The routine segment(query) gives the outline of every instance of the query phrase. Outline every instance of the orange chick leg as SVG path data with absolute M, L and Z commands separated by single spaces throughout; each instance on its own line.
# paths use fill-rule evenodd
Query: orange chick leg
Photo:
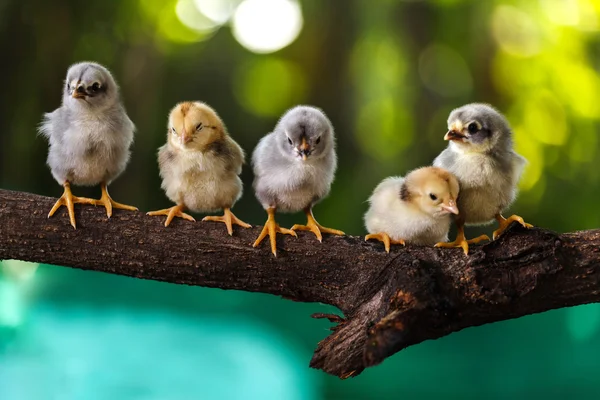
M 80 197 L 73 196 L 70 188 L 70 184 L 68 181 L 63 184 L 64 190 L 63 194 L 54 205 L 48 215 L 48 219 L 49 218 L 54 215 L 57 210 L 62 206 L 64 206 L 67 208 L 71 225 L 76 229 L 76 223 L 74 211 L 74 204 L 78 203 L 85 204 L 96 205 L 96 200 L 88 198 Z
M 394 240 L 389 237 L 386 233 L 382 232 L 379 233 L 369 234 L 365 236 L 365 241 L 372 239 L 378 240 L 384 243 L 384 246 L 387 253 L 389 253 L 390 249 L 390 244 L 398 244 L 405 245 L 405 241 L 401 239 L 399 240 Z
M 207 216 L 202 219 L 202 221 L 207 221 L 222 222 L 226 224 L 227 231 L 230 236 L 233 234 L 233 229 L 232 224 L 235 224 L 245 228 L 251 228 L 251 225 L 240 220 L 232 213 L 230 208 L 224 208 L 224 216 Z
M 113 208 L 118 209 L 122 209 L 132 211 L 138 211 L 138 208 L 131 206 L 119 203 L 114 201 L 110 196 L 107 189 L 107 184 L 103 182 L 101 185 L 102 194 L 100 199 L 95 201 L 95 205 L 102 205 L 105 207 L 107 215 L 109 218 L 112 216 L 112 212 Z
M 257 247 L 267 235 L 269 235 L 271 248 L 272 252 L 275 256 L 277 255 L 276 246 L 276 234 L 278 233 L 291 235 L 297 238 L 297 234 L 293 230 L 282 228 L 276 223 L 275 218 L 275 208 L 268 208 L 267 210 L 268 218 L 259 236 L 254 243 L 252 247 Z
M 485 240 L 489 240 L 489 237 L 486 235 L 482 235 L 472 239 L 468 240 L 465 238 L 464 231 L 464 226 L 461 225 L 457 227 L 457 235 L 456 239 L 452 242 L 440 242 L 435 244 L 435 247 L 448 248 L 454 248 L 461 247 L 463 250 L 465 255 L 468 255 L 469 249 L 469 244 L 476 244 L 480 242 Z
M 195 222 L 195 219 L 191 216 L 183 212 L 184 206 L 182 205 L 178 205 L 165 209 L 149 212 L 147 212 L 147 215 L 152 216 L 159 216 L 166 215 L 167 217 L 164 226 L 168 227 L 174 217 L 179 217 L 191 221 Z
M 301 225 L 297 224 L 290 228 L 294 231 L 298 230 L 303 231 L 310 231 L 314 233 L 319 242 L 322 242 L 322 233 L 327 233 L 337 235 L 344 235 L 346 234 L 342 231 L 324 227 L 317 222 L 314 217 L 310 207 L 304 210 L 307 217 L 307 225 Z
M 509 227 L 512 222 L 516 222 L 520 223 L 524 227 L 529 229 L 534 226 L 525 222 L 523 218 L 517 215 L 513 215 L 508 218 L 505 218 L 499 214 L 495 217 L 499 224 L 499 228 L 493 232 L 493 239 L 495 240 Z

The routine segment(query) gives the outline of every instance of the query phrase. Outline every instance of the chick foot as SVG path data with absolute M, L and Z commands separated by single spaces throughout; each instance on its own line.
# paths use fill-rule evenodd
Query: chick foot
M 267 208 L 268 218 L 259 236 L 254 243 L 252 247 L 257 247 L 268 234 L 270 238 L 270 242 L 272 253 L 277 257 L 276 244 L 276 234 L 278 233 L 291 235 L 297 237 L 296 232 L 290 229 L 282 228 L 276 223 L 275 218 L 275 208 Z
M 389 237 L 386 233 L 382 232 L 379 233 L 369 234 L 365 236 L 365 241 L 372 239 L 375 239 L 380 241 L 384 243 L 384 246 L 387 253 L 391 252 L 390 251 L 390 244 L 398 244 L 405 245 L 405 241 L 401 239 L 399 240 L 394 240 Z
M 182 205 L 177 205 L 170 208 L 149 212 L 147 212 L 147 215 L 152 216 L 159 216 L 166 215 L 167 218 L 164 224 L 167 228 L 175 216 L 181 218 L 194 222 L 196 220 L 191 216 L 183 212 L 184 206 Z
M 110 196 L 107 189 L 107 183 L 102 183 L 101 188 L 102 194 L 100 199 L 95 201 L 93 205 L 102 205 L 105 207 L 108 218 L 112 217 L 112 212 L 113 208 L 118 209 L 122 209 L 132 211 L 138 211 L 138 208 L 131 206 L 119 203 L 113 200 Z
M 508 218 L 504 218 L 502 215 L 498 214 L 495 218 L 499 223 L 499 228 L 493 232 L 493 239 L 495 240 L 510 226 L 512 222 L 518 222 L 524 227 L 528 229 L 534 226 L 525 222 L 522 217 L 517 215 L 513 215 Z
M 314 217 L 311 209 L 306 209 L 305 212 L 307 216 L 307 224 L 305 225 L 296 224 L 290 229 L 293 231 L 299 230 L 302 231 L 310 231 L 314 233 L 319 242 L 322 242 L 322 233 L 327 233 L 337 235 L 344 235 L 346 234 L 342 231 L 324 227 L 317 222 Z
M 68 211 L 70 222 L 74 229 L 76 229 L 76 223 L 74 211 L 74 204 L 78 203 L 85 204 L 96 205 L 96 200 L 88 198 L 79 197 L 73 196 L 71 191 L 69 182 L 65 182 L 63 185 L 64 189 L 64 193 L 63 194 L 54 205 L 48 215 L 48 219 L 49 218 L 54 215 L 57 210 L 62 206 L 66 207 Z
M 459 247 L 463 249 L 465 255 L 468 255 L 469 249 L 469 244 L 476 244 L 482 241 L 490 240 L 487 235 L 481 235 L 475 238 L 467 240 L 464 234 L 464 228 L 459 228 L 456 239 L 452 242 L 442 242 L 436 243 L 434 247 L 447 248 L 457 248 Z
M 251 225 L 240 220 L 231 212 L 230 208 L 224 208 L 224 216 L 207 216 L 202 219 L 202 221 L 207 221 L 222 222 L 226 224 L 228 234 L 232 237 L 233 231 L 232 224 L 235 224 L 245 228 L 251 228 Z

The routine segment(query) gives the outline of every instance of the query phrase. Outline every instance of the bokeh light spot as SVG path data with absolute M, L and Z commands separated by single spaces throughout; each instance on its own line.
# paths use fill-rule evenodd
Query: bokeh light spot
M 5 260 L 0 263 L 0 267 L 3 274 L 17 281 L 27 281 L 33 278 L 34 275 L 39 266 L 39 263 L 33 263 L 24 261 L 16 260 Z
M 0 280 L 0 327 L 16 327 L 21 324 L 23 316 L 23 306 L 21 296 L 18 285 L 12 282 Z
M 145 16 L 156 28 L 156 33 L 155 40 L 160 45 L 168 44 L 170 42 L 186 44 L 201 41 L 210 38 L 215 29 L 204 30 L 200 30 L 200 26 L 209 26 L 207 25 L 201 25 L 199 21 L 202 19 L 208 24 L 214 25 L 214 23 L 201 15 L 197 10 L 191 0 L 171 0 L 163 2 L 155 0 L 140 0 L 140 8 Z M 186 11 L 191 15 L 185 15 L 183 21 L 178 14 L 184 15 Z M 186 25 L 187 24 L 194 26 L 199 29 L 194 29 Z
M 397 93 L 397 90 L 405 78 L 408 69 L 407 64 L 401 53 L 401 46 L 396 42 L 388 37 L 384 37 L 374 34 L 361 39 L 355 46 L 352 53 L 351 62 L 351 71 L 354 79 L 361 90 L 361 95 L 367 100 L 377 100 L 381 95 Z M 403 92 L 406 93 L 405 87 Z
M 553 75 L 556 90 L 560 92 L 566 102 L 570 105 L 574 112 L 583 117 L 590 118 L 600 118 L 600 103 L 598 95 L 600 92 L 600 79 L 596 71 L 575 59 L 571 59 L 555 64 L 555 72 Z
M 536 139 L 542 143 L 552 145 L 563 145 L 567 137 L 567 129 L 565 112 L 563 107 L 549 91 L 541 91 L 527 99 L 524 109 L 524 122 L 525 130 L 533 135 Z
M 600 2 L 597 0 L 578 0 L 579 12 L 579 20 L 577 26 L 581 31 L 598 31 L 599 27 L 600 9 Z
M 573 339 L 577 341 L 584 341 L 593 337 L 598 331 L 600 327 L 600 304 L 590 304 L 582 306 L 574 307 L 567 310 L 566 319 L 566 323 L 568 331 Z
M 292 43 L 297 37 L 302 29 L 303 21 L 300 5 L 296 0 L 244 0 L 238 7 L 233 16 L 233 34 L 237 41 L 250 51 L 257 53 L 270 53 L 281 49 Z
M 542 87 L 548 83 L 544 80 L 547 78 L 546 74 L 547 66 L 545 65 L 536 58 L 530 58 L 526 59 L 513 56 L 505 52 L 500 51 L 495 55 L 492 65 L 492 77 L 495 87 L 504 94 L 511 97 L 521 98 L 524 92 L 528 88 L 533 88 Z
M 494 37 L 502 49 L 508 53 L 514 55 L 526 57 L 534 55 L 540 52 L 542 46 L 541 39 L 541 35 L 535 21 L 526 13 L 513 6 L 501 5 L 495 9 L 493 13 L 491 26 Z
M 528 133 L 527 128 L 522 125 L 514 126 L 515 138 L 515 143 L 516 151 L 528 160 L 528 164 L 526 166 L 521 180 L 519 186 L 523 191 L 531 190 L 542 176 L 544 161 L 544 156 L 542 150 L 542 146 Z
M 193 0 L 178 0 L 175 9 L 178 19 L 187 27 L 195 31 L 202 33 L 208 33 L 217 28 L 220 25 L 200 12 L 196 6 Z
M 204 15 L 216 23 L 223 24 L 230 19 L 241 0 L 193 0 L 198 10 Z
M 247 110 L 256 115 L 267 117 L 277 117 L 284 111 L 296 104 L 302 103 L 305 97 L 307 84 L 304 72 L 294 63 L 277 58 L 268 57 L 253 60 L 238 67 L 234 80 L 235 94 L 239 103 Z
M 468 67 L 461 55 L 451 48 L 447 46 L 439 44 L 433 44 L 424 49 L 419 58 L 419 73 L 422 80 L 426 87 L 430 90 L 441 95 L 450 97 L 455 96 L 459 96 L 470 92 L 472 88 L 472 78 Z
M 380 99 L 369 102 L 363 107 L 359 111 L 357 122 L 356 133 L 361 146 L 373 157 L 377 159 L 391 159 L 397 156 L 410 145 L 413 140 L 413 133 L 412 120 L 405 107 L 402 107 L 400 103 L 391 97 L 385 97 Z
M 580 12 L 578 4 L 578 0 L 539 0 L 543 10 L 550 21 L 557 25 L 574 26 L 578 24 L 580 20 Z

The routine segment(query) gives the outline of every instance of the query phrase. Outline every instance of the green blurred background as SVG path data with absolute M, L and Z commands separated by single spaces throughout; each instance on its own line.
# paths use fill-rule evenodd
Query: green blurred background
M 531 223 L 562 232 L 600 227 L 598 207 L 600 175 L 598 133 L 600 114 L 600 0 L 446 0 L 428 1 L 376 0 L 157 0 L 89 1 L 0 0 L 0 48 L 3 82 L 0 94 L 0 187 L 58 197 L 62 191 L 45 166 L 47 143 L 35 134 L 41 115 L 59 106 L 62 82 L 69 64 L 83 60 L 96 60 L 112 70 L 122 89 L 122 97 L 137 130 L 132 159 L 126 172 L 110 187 L 115 199 L 148 210 L 170 206 L 161 190 L 155 151 L 165 141 L 167 112 L 177 101 L 204 100 L 217 110 L 247 155 L 287 108 L 302 102 L 322 107 L 334 123 L 338 138 L 339 170 L 330 196 L 314 209 L 320 222 L 355 235 L 364 234 L 362 218 L 370 192 L 380 180 L 429 163 L 445 146 L 446 117 L 452 108 L 474 101 L 491 102 L 507 115 L 514 129 L 517 150 L 530 160 L 514 210 Z M 267 295 L 180 286 L 44 265 L 5 261 L 0 264 L 0 399 L 247 399 L 600 398 L 600 305 L 582 306 L 470 329 L 407 349 L 356 378 L 343 381 L 307 367 L 315 344 L 328 334 L 329 323 L 310 319 L 310 313 L 336 311 L 321 304 L 298 304 Z M 242 173 L 247 192 L 235 208 L 236 214 L 249 223 L 262 224 L 265 217 L 251 190 L 250 167 Z M 304 220 L 302 214 L 280 217 L 284 226 Z M 75 194 L 98 196 L 99 189 L 76 188 Z M 55 218 L 67 218 L 63 209 Z

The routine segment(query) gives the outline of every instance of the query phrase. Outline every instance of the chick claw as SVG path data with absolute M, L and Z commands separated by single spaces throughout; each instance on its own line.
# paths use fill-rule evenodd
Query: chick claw
M 70 222 L 74 229 L 76 229 L 76 223 L 74 211 L 74 204 L 80 203 L 81 204 L 87 204 L 96 205 L 96 200 L 88 198 L 80 197 L 73 196 L 70 188 L 70 184 L 67 182 L 63 184 L 64 190 L 63 194 L 57 201 L 52 208 L 48 215 L 48 219 L 49 218 L 54 215 L 57 210 L 62 206 L 66 207 L 68 211 Z
M 224 216 L 207 216 L 202 219 L 202 221 L 207 221 L 222 222 L 226 224 L 228 234 L 232 237 L 233 231 L 232 223 L 245 228 L 251 228 L 251 225 L 240 220 L 231 212 L 230 208 L 224 208 Z
M 505 218 L 500 215 L 496 215 L 496 219 L 499 223 L 499 228 L 493 232 L 493 239 L 495 240 L 514 222 L 518 222 L 524 227 L 528 229 L 534 227 L 531 224 L 524 222 L 523 218 L 517 215 L 513 215 L 508 218 Z
M 112 217 L 112 212 L 113 208 L 118 209 L 122 209 L 132 211 L 138 211 L 138 208 L 120 203 L 113 200 L 110 196 L 108 192 L 106 183 L 101 185 L 102 194 L 100 199 L 94 201 L 93 205 L 103 205 L 106 210 L 108 218 Z
M 254 243 L 252 247 L 257 247 L 268 234 L 270 238 L 270 242 L 272 253 L 277 257 L 276 244 L 276 234 L 278 233 L 291 235 L 297 237 L 296 232 L 292 230 L 280 227 L 276 222 L 274 216 L 275 212 L 275 208 L 267 208 L 268 218 L 259 236 Z
M 181 205 L 177 205 L 170 208 L 149 212 L 147 212 L 147 215 L 152 216 L 159 216 L 166 215 L 167 217 L 164 226 L 167 228 L 175 216 L 181 218 L 194 222 L 196 220 L 191 216 L 183 212 L 184 207 Z
M 290 229 L 293 231 L 299 230 L 302 231 L 312 231 L 315 235 L 319 242 L 322 242 L 322 233 L 327 233 L 337 235 L 344 235 L 346 234 L 342 231 L 324 227 L 317 222 L 312 214 L 312 210 L 309 209 L 305 211 L 307 218 L 307 224 L 305 225 L 296 224 Z
M 405 241 L 401 239 L 397 240 L 391 239 L 386 233 L 382 232 L 379 233 L 369 234 L 365 236 L 365 241 L 372 239 L 375 239 L 380 241 L 384 243 L 384 246 L 387 253 L 391 252 L 390 251 L 390 244 L 398 244 L 405 245 Z
M 463 229 L 459 229 L 456 239 L 452 242 L 442 242 L 436 243 L 434 247 L 447 248 L 454 248 L 461 247 L 465 255 L 468 255 L 469 249 L 469 244 L 476 244 L 482 241 L 490 240 L 487 235 L 481 235 L 477 237 L 472 239 L 466 240 Z

